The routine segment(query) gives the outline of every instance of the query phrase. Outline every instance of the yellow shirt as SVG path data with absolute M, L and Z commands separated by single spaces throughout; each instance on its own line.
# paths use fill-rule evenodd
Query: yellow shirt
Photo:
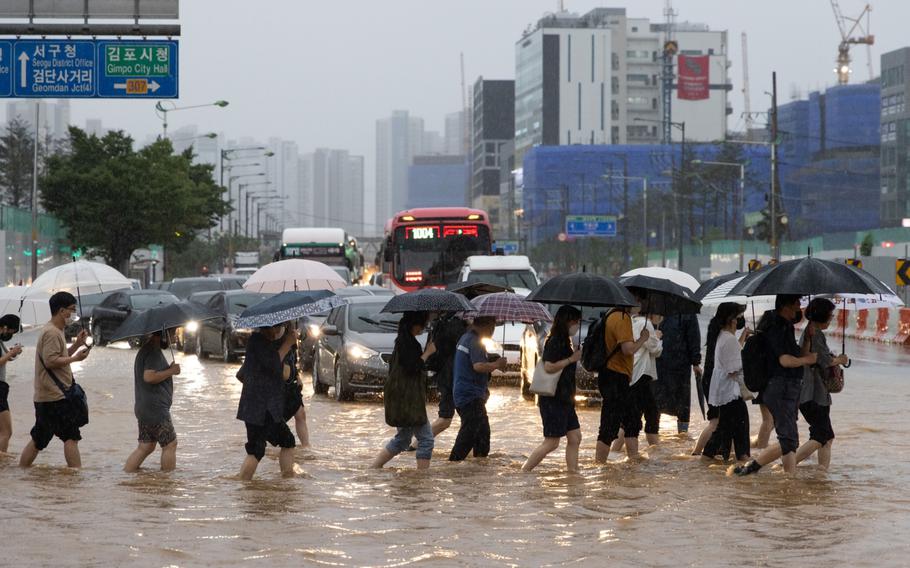
M 620 344 L 634 341 L 631 315 L 616 309 L 608 315 L 605 328 L 605 340 L 607 357 Z M 620 348 L 610 359 L 607 364 L 608 369 L 631 378 L 633 371 L 634 355 L 625 355 Z
M 68 356 L 64 332 L 48 322 L 43 328 L 37 342 L 35 363 L 34 402 L 51 402 L 64 399 L 64 394 L 51 378 L 41 360 L 46 364 L 55 359 Z M 69 365 L 52 369 L 57 379 L 67 388 L 73 383 L 72 371 Z

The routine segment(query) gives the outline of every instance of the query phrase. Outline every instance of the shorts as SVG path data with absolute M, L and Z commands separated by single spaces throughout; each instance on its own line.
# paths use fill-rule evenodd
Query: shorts
M 167 420 L 156 423 L 148 423 L 141 421 L 138 422 L 138 429 L 139 433 L 138 438 L 138 443 L 158 443 L 162 448 L 176 441 L 177 435 L 171 420 Z
M 453 392 L 451 388 L 446 389 L 440 387 L 439 392 L 438 417 L 444 419 L 452 419 L 455 415 L 455 406 Z
M 54 436 L 58 437 L 62 442 L 82 440 L 79 428 L 71 418 L 70 404 L 64 399 L 51 402 L 34 402 L 35 409 L 36 423 L 29 433 L 38 451 L 46 448 Z
M 270 422 L 264 425 L 257 425 L 246 422 L 247 440 L 245 447 L 247 454 L 254 456 L 257 460 L 261 460 L 264 456 L 266 447 L 266 443 L 285 449 L 296 447 L 296 441 L 288 426 L 285 422 Z
M 286 421 L 295 416 L 299 409 L 303 407 L 302 386 L 296 378 L 294 378 L 285 382 L 284 403 L 284 410 L 283 414 Z
M 801 393 L 802 380 L 779 377 L 771 377 L 764 393 L 764 403 L 769 410 L 774 420 L 774 425 L 783 455 L 797 451 L 799 444 L 799 435 L 797 425 L 798 410 Z
M 833 429 L 830 418 L 830 405 L 820 405 L 813 401 L 809 401 L 800 405 L 799 409 L 804 418 L 809 425 L 809 439 L 815 441 L 823 446 L 835 438 Z
M 633 398 L 628 376 L 608 369 L 599 373 L 598 378 L 598 388 L 602 397 L 602 405 L 598 435 L 599 442 L 609 445 L 618 437 L 618 432 L 621 426 L 626 438 L 637 438 L 642 430 L 641 417 Z
M 9 411 L 10 409 L 8 401 L 9 388 L 9 384 L 4 381 L 0 381 L 0 412 Z
M 719 408 L 713 405 L 709 404 L 707 406 L 707 411 L 706 418 L 708 421 L 716 419 L 719 419 Z
M 568 432 L 579 429 L 580 425 L 574 404 L 568 404 L 564 401 L 559 400 L 554 397 L 539 397 L 539 409 L 542 420 L 543 428 L 543 434 L 545 438 L 561 438 L 566 436 Z

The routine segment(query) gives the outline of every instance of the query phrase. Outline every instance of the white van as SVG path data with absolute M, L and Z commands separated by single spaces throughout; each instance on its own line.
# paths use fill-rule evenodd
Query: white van
M 458 281 L 467 282 L 484 282 L 511 287 L 517 294 L 526 295 L 539 286 L 540 281 L 527 256 L 517 255 L 513 256 L 469 256 L 465 262 Z

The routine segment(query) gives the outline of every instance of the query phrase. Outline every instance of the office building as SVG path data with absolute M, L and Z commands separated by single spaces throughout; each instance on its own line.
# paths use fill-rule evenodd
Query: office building
M 372 226 L 368 227 L 374 236 L 381 235 L 386 222 L 396 212 L 403 209 L 407 196 L 408 169 L 414 156 L 423 154 L 424 125 L 423 119 L 411 116 L 407 110 L 392 111 L 391 116 L 376 121 L 376 162 L 375 207 Z
M 468 199 L 471 206 L 487 211 L 494 226 L 498 226 L 503 213 L 500 195 L 500 172 L 504 147 L 514 147 L 513 138 L 515 130 L 515 82 L 511 80 L 487 80 L 480 76 L 475 83 L 473 89 L 473 125 L 472 132 L 471 181 Z
M 447 207 L 466 206 L 465 189 L 468 185 L 469 173 L 469 167 L 465 156 L 433 155 L 429 156 L 414 156 L 412 165 L 408 168 L 408 191 L 405 209 L 424 207 Z
M 907 104 L 910 94 L 910 55 L 910 47 L 906 47 L 882 54 L 881 59 L 881 91 L 880 114 L 881 168 L 880 209 L 882 226 L 889 227 L 901 226 L 903 218 L 910 218 L 910 154 L 906 151 L 910 144 L 910 109 Z

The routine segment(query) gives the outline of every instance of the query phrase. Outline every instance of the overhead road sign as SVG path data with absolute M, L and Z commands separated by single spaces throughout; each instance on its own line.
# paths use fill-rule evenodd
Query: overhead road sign
M 179 95 L 178 80 L 178 43 L 173 41 L 107 40 L 43 40 L 0 41 L 0 97 L 35 98 L 175 98 Z M 11 89 L 6 89 L 7 84 L 13 85 Z M 10 61 L 7 65 L 7 51 Z
M 3 0 L 0 4 L 0 18 L 73 19 L 171 19 L 175 20 L 179 18 L 179 0 Z
M 583 216 L 567 216 L 565 223 L 565 233 L 569 238 L 578 237 L 615 237 L 617 234 L 617 225 L 615 216 L 581 215 Z

